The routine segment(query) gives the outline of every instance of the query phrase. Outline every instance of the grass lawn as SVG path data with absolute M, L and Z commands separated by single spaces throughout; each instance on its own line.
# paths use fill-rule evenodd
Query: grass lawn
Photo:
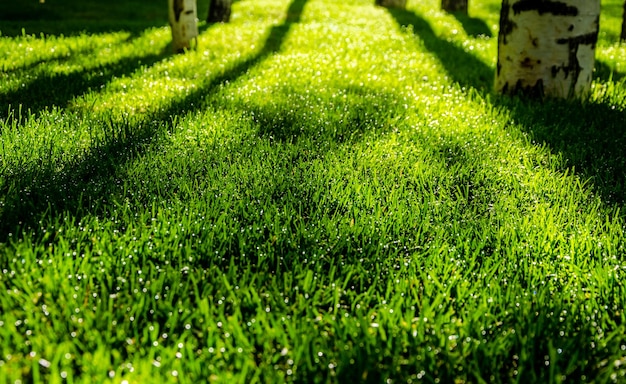
M 622 0 L 604 0 L 592 95 L 580 102 L 538 101 L 501 97 L 492 92 L 497 46 L 499 0 L 471 1 L 469 18 L 441 13 L 438 0 L 409 1 L 408 10 L 385 10 L 369 0 L 241 0 L 234 3 L 231 24 L 201 25 L 197 50 L 173 56 L 164 2 L 49 0 L 27 3 L 4 1 L 0 7 L 0 383 L 296 382 L 447 383 L 626 382 L 626 150 L 626 45 L 618 45 Z

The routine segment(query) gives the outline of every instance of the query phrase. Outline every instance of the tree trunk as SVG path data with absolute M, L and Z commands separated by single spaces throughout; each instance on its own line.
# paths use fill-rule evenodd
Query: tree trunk
M 620 37 L 622 41 L 626 41 L 626 2 L 625 0 L 623 14 L 623 19 L 621 35 Z
M 207 18 L 207 22 L 211 23 L 220 22 L 227 22 L 230 20 L 232 0 L 210 0 L 209 8 L 209 12 Z
M 444 11 L 451 12 L 459 12 L 467 15 L 468 13 L 468 0 L 442 0 L 442 8 Z
M 573 98 L 585 95 L 590 88 L 595 58 L 595 48 L 598 36 L 600 5 L 600 0 L 564 0 L 558 1 L 542 0 L 503 0 L 500 18 L 500 27 L 498 45 L 498 60 L 495 87 L 496 91 L 506 94 L 514 94 L 521 93 L 533 96 L 547 96 L 561 98 Z
M 406 0 L 376 0 L 376 5 L 391 8 L 399 8 L 404 9 L 406 6 Z
M 198 36 L 197 17 L 196 0 L 168 0 L 169 12 L 169 21 L 172 32 L 172 47 L 175 52 L 182 52 L 186 49 L 190 49 L 190 41 Z

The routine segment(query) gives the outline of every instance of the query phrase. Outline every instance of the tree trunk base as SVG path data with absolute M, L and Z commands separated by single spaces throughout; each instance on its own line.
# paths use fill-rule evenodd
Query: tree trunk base
M 169 21 L 172 33 L 172 47 L 175 52 L 180 53 L 191 48 L 191 41 L 198 36 L 196 0 L 168 0 L 169 12 Z
M 206 21 L 210 23 L 222 23 L 229 22 L 231 14 L 231 0 L 211 0 L 208 16 Z
M 563 0 L 559 2 L 522 0 L 504 0 L 501 11 L 498 47 L 498 59 L 495 83 L 495 91 L 507 94 L 523 94 L 533 97 L 577 98 L 586 95 L 590 90 L 595 60 L 595 47 L 598 35 L 600 7 L 600 0 Z
M 461 13 L 467 15 L 468 13 L 468 0 L 442 0 L 442 9 L 447 12 L 454 13 Z

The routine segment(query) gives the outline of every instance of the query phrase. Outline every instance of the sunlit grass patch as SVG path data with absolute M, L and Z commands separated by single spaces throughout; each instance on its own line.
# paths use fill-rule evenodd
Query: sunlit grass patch
M 590 99 L 577 103 L 512 99 L 492 94 L 499 1 L 470 5 L 469 20 L 441 12 L 437 1 L 410 2 L 407 11 L 387 10 L 365 0 L 235 1 L 231 24 L 201 24 L 197 48 L 179 56 L 170 53 L 168 28 L 164 25 L 62 35 L 2 37 L 0 98 L 7 106 L 0 115 L 0 381 L 124 382 L 348 382 L 496 382 L 621 381 L 624 376 L 623 274 L 624 270 L 624 90 L 619 64 L 620 46 L 610 39 L 621 15 L 605 11 L 607 23 L 598 46 L 599 65 Z

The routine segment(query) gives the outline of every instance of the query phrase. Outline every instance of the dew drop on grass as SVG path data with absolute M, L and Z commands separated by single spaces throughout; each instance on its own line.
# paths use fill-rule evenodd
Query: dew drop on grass
M 46 360 L 42 358 L 38 361 L 39 365 L 40 365 L 45 368 L 50 368 L 51 364 L 50 361 Z

